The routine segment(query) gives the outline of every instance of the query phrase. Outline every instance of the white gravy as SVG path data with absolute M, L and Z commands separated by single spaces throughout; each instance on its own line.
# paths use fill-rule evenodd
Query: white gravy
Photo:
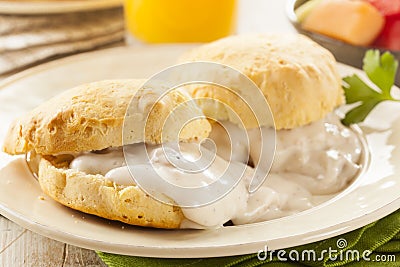
M 268 220 L 293 214 L 311 208 L 344 189 L 360 168 L 358 164 L 361 152 L 361 145 L 355 134 L 347 128 L 341 125 L 339 119 L 333 114 L 324 119 L 296 129 L 276 131 L 276 151 L 271 171 L 262 186 L 254 194 L 249 194 L 248 190 L 249 182 L 255 170 L 247 165 L 243 178 L 236 187 L 223 198 L 206 206 L 181 209 L 187 219 L 181 224 L 181 228 L 213 228 L 218 227 L 230 220 L 235 224 L 243 224 Z M 169 182 L 181 186 L 190 187 L 203 186 L 211 183 L 219 178 L 229 165 L 229 159 L 239 164 L 248 162 L 249 155 L 254 165 L 259 165 L 260 146 L 261 140 L 260 129 L 263 136 L 265 154 L 270 148 L 271 128 L 265 128 L 248 131 L 249 141 L 243 140 L 243 135 L 246 139 L 246 131 L 228 122 L 223 122 L 222 126 L 214 123 L 210 138 L 214 140 L 217 148 L 217 155 L 215 159 L 206 171 L 188 175 L 187 173 L 175 167 L 166 159 L 163 148 L 159 146 L 147 146 L 148 157 L 146 153 L 136 152 L 135 145 L 130 145 L 128 151 L 137 163 L 133 168 L 143 169 L 143 175 L 146 175 L 145 168 L 140 167 L 150 163 L 159 174 Z M 70 167 L 90 174 L 101 174 L 118 184 L 127 186 L 135 184 L 128 170 L 121 148 L 106 150 L 103 154 L 89 153 L 83 153 L 79 155 L 71 162 Z M 180 159 L 184 163 L 193 161 L 200 156 L 198 144 L 181 143 L 180 148 L 184 157 Z M 261 163 L 260 168 L 268 169 L 270 164 Z M 224 129 L 228 130 L 231 135 L 230 140 Z M 176 153 L 170 149 L 168 153 Z

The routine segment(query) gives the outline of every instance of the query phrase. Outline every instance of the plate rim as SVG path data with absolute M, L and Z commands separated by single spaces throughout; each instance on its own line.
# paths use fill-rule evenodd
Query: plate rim
M 122 255 L 156 258 L 205 258 L 235 256 L 250 254 L 254 254 L 261 249 L 267 244 L 268 240 L 255 242 L 248 244 L 234 244 L 226 246 L 216 246 L 181 248 L 166 248 L 154 246 L 154 247 L 135 245 L 126 246 L 125 244 L 114 243 L 115 248 L 110 248 L 107 242 L 99 240 L 90 239 L 55 229 L 49 231 L 48 227 L 40 223 L 27 220 L 19 214 L 12 211 L 0 204 L 1 215 L 23 227 L 33 232 L 54 240 L 91 250 Z M 374 222 L 396 211 L 400 205 L 400 197 L 395 200 L 387 204 L 380 209 L 374 211 L 356 218 L 355 220 L 363 220 L 363 226 L 354 227 L 354 220 L 341 223 L 322 230 L 311 232 L 316 236 L 321 231 L 327 231 L 341 226 L 341 231 L 330 231 L 331 233 L 321 238 L 311 238 L 306 242 L 292 242 L 292 245 L 279 248 L 273 250 L 284 249 L 316 242 L 344 234 L 357 229 Z M 240 246 L 242 247 L 239 253 L 233 252 Z M 179 251 L 179 254 L 175 254 L 170 251 Z M 189 229 L 180 229 L 186 231 L 194 231 Z M 291 239 L 296 239 L 297 236 L 291 236 Z
M 47 62 L 37 65 L 16 73 L 9 76 L 3 79 L 0 78 L 0 91 L 10 84 L 27 77 L 46 70 L 50 69 L 54 66 L 59 66 L 60 64 L 64 64 L 81 61 L 87 58 L 91 58 L 94 54 L 100 54 L 114 53 L 118 50 L 128 50 L 132 49 L 137 50 L 157 49 L 161 49 L 166 47 L 170 47 L 178 49 L 180 48 L 184 49 L 193 47 L 197 44 L 176 44 L 173 43 L 169 44 L 153 44 L 146 46 L 135 46 L 135 47 L 124 45 L 114 47 L 99 49 L 101 50 L 88 51 L 68 56 Z
M 111 8 L 121 6 L 123 5 L 123 0 L 88 0 L 72 1 L 68 0 L 58 1 L 29 1 L 19 2 L 3 0 L 0 0 L 0 14 L 7 14 L 26 15 L 51 14 L 66 13 L 83 11 L 87 11 Z
M 255 253 L 254 248 L 261 248 L 269 241 L 251 243 L 251 245 L 247 244 L 236 244 L 229 246 L 217 246 L 210 250 L 210 247 L 197 247 L 169 249 L 161 247 L 154 247 L 135 245 L 126 246 L 125 244 L 114 244 L 117 248 L 110 248 L 108 244 L 100 240 L 89 239 L 64 231 L 60 231 L 56 229 L 49 229 L 46 225 L 27 219 L 0 203 L 0 208 L 1 214 L 24 227 L 32 231 L 53 239 L 63 242 L 90 249 L 100 250 L 106 252 L 121 254 L 121 250 L 126 255 L 169 258 L 186 258 L 227 256 L 251 253 Z M 400 208 L 400 194 L 396 199 L 378 209 L 369 213 L 363 214 L 352 220 L 340 223 L 327 228 L 306 233 L 313 236 L 306 243 L 299 239 L 298 243 L 292 241 L 290 246 L 305 244 L 332 237 L 354 230 L 384 217 Z M 100 53 L 104 54 L 113 53 L 117 50 L 123 50 L 132 49 L 132 47 L 122 46 L 101 50 L 88 52 L 64 58 L 46 63 L 26 70 L 0 81 L 0 90 L 4 89 L 9 85 L 20 80 L 50 69 L 54 66 L 82 61 Z M 168 45 L 157 45 L 151 46 L 151 48 L 173 46 L 185 48 L 189 48 L 189 45 L 181 44 L 170 44 Z M 329 229 L 337 228 L 340 226 L 341 230 L 328 233 Z M 141 50 L 146 50 L 150 47 L 134 47 L 134 49 Z M 294 240 L 305 234 L 303 233 L 298 235 L 289 237 Z M 171 249 L 175 251 L 179 250 L 179 254 L 171 253 Z M 354 221 L 363 221 L 355 225 Z M 356 69 L 356 68 L 342 64 L 349 68 Z M 238 253 L 238 246 L 240 251 Z

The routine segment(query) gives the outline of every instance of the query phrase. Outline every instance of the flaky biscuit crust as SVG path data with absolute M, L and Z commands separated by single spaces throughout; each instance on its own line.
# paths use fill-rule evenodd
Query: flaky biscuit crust
M 136 186 L 119 186 L 101 175 L 90 175 L 76 170 L 68 169 L 69 159 L 64 156 L 48 156 L 41 159 L 39 166 L 39 172 L 38 179 L 43 192 L 59 203 L 76 210 L 108 219 L 120 221 L 128 224 L 149 227 L 169 229 L 178 228 L 184 218 L 183 214 L 180 208 L 162 203 L 152 198 Z
M 132 143 L 145 142 L 157 144 L 162 142 L 163 123 L 175 106 L 191 98 L 179 92 L 173 92 L 166 97 L 165 101 L 159 102 L 152 106 L 157 98 L 157 94 L 150 90 L 144 93 L 138 92 L 145 80 L 107 80 L 82 85 L 66 91 L 44 103 L 29 113 L 15 120 L 10 127 L 6 137 L 3 149 L 8 154 L 22 154 L 32 151 L 44 155 L 50 155 L 67 152 L 76 152 L 100 150 L 110 147 L 116 147 Z M 205 118 L 190 122 L 181 132 L 180 138 L 184 140 L 201 139 L 207 137 L 212 128 Z M 131 130 L 123 136 L 124 121 L 128 105 L 131 109 L 128 119 L 132 123 Z M 196 107 L 190 111 L 199 116 L 203 115 L 200 108 Z M 147 121 L 144 115 L 146 109 L 152 110 Z
M 288 35 L 276 34 L 251 34 L 229 37 L 198 47 L 182 55 L 179 62 L 208 61 L 220 63 L 233 67 L 249 77 L 262 91 L 268 101 L 274 117 L 276 129 L 290 129 L 308 124 L 323 118 L 336 107 L 344 102 L 344 94 L 341 84 L 341 79 L 336 68 L 336 62 L 332 54 L 305 36 L 292 34 Z M 243 109 L 244 105 L 238 105 L 234 95 L 215 92 L 221 89 L 210 86 L 199 86 L 194 88 L 190 86 L 190 92 L 194 98 L 205 97 L 211 97 L 233 106 L 232 108 L 239 114 L 249 112 Z M 205 110 L 204 113 L 220 114 L 220 120 L 229 119 L 223 105 L 217 105 L 214 110 Z M 251 115 L 247 114 L 241 117 L 248 129 L 256 126 Z

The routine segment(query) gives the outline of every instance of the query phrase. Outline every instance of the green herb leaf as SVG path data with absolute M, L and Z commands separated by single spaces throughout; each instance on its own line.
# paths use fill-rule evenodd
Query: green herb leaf
M 370 99 L 381 98 L 381 94 L 371 88 L 366 84 L 356 75 L 346 77 L 342 80 L 347 84 L 342 87 L 345 91 L 346 103 L 348 104 L 355 103 L 361 101 L 367 101 Z
M 360 105 L 350 110 L 346 115 L 342 122 L 344 125 L 348 125 L 361 122 L 365 120 L 365 119 L 375 106 L 381 102 L 381 100 L 377 99 L 371 99 L 366 101 L 361 105 Z
M 388 100 L 395 101 L 400 101 L 393 98 L 390 93 L 395 80 L 398 64 L 393 55 L 386 51 L 381 57 L 379 50 L 369 50 L 365 55 L 363 62 L 363 68 L 369 78 L 381 91 L 374 90 L 363 81 L 356 75 L 348 76 L 343 79 L 344 83 L 343 87 L 345 94 L 347 104 L 360 103 L 348 112 L 342 122 L 343 124 L 348 125 L 364 121 L 368 115 L 380 102 Z
M 398 64 L 393 55 L 386 51 L 381 57 L 379 50 L 368 50 L 365 55 L 363 62 L 363 69 L 366 73 L 370 80 L 382 90 L 382 94 L 390 97 L 390 91 L 394 83 L 397 70 Z

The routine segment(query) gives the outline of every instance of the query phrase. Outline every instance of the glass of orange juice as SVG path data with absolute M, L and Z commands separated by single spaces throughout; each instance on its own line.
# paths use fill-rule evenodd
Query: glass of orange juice
M 236 24 L 236 0 L 125 0 L 125 9 L 126 27 L 129 37 L 147 43 L 208 42 L 234 33 Z

